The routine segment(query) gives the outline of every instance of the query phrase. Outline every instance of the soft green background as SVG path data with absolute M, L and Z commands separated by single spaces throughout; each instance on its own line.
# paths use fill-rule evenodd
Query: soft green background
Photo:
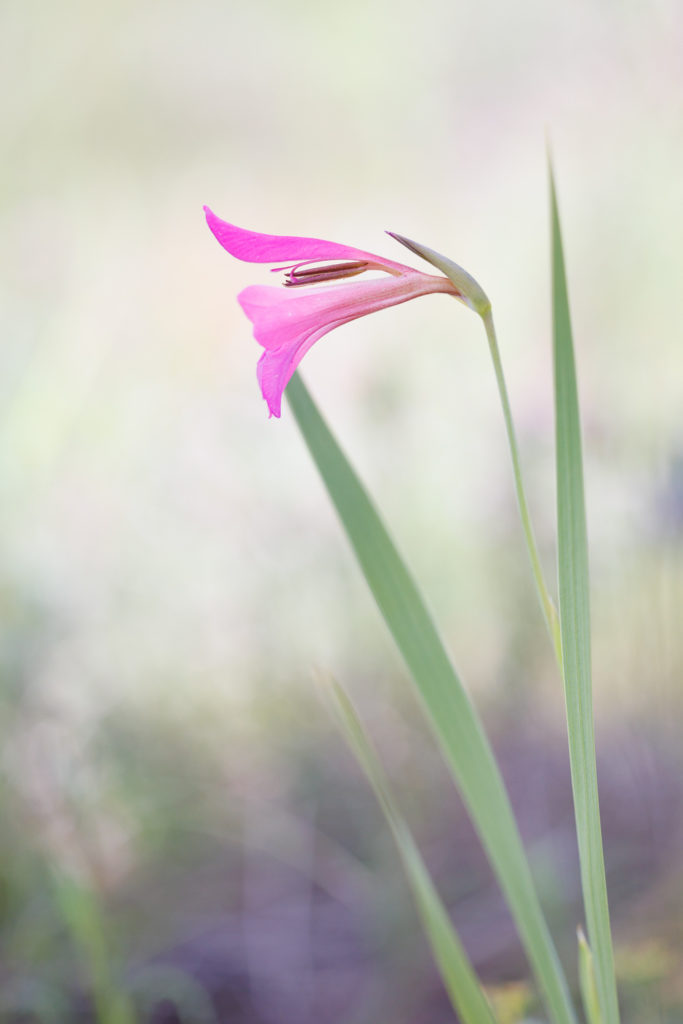
M 268 278 L 268 270 L 237 263 L 219 248 L 202 221 L 203 202 L 224 218 L 258 231 L 322 236 L 403 259 L 383 229 L 399 231 L 449 255 L 478 277 L 493 303 L 539 538 L 550 570 L 554 561 L 546 139 L 552 145 L 564 226 L 585 432 L 589 526 L 594 584 L 596 699 L 602 724 L 672 721 L 679 706 L 682 484 L 683 7 L 677 2 L 378 2 L 5 2 L 0 5 L 0 505 L 0 613 L 5 719 L 3 763 L 13 813 L 48 856 L 80 872 L 85 857 L 66 804 L 93 815 L 102 834 L 102 875 L 112 887 L 136 864 L 140 821 L 89 747 L 110 718 L 147 723 L 133 751 L 168 729 L 192 750 L 210 751 L 211 787 L 241 771 L 264 774 L 274 745 L 295 749 L 313 664 L 332 672 L 373 703 L 398 665 L 288 412 L 270 422 L 254 381 L 258 348 L 234 299 L 241 286 Z M 437 295 L 350 325 L 322 340 L 303 365 L 305 378 L 382 508 L 421 583 L 467 682 L 483 701 L 508 703 L 529 691 L 556 716 L 560 699 L 525 563 L 500 413 L 481 326 L 467 310 Z M 313 702 L 316 728 L 327 729 L 325 711 Z

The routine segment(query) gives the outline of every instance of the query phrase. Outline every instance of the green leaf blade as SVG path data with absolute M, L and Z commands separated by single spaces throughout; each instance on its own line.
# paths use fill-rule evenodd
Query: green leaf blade
M 558 580 L 561 641 L 571 771 L 584 902 L 589 942 L 594 955 L 595 974 L 601 1013 L 605 1024 L 618 1024 L 619 1017 L 609 916 L 599 808 L 592 699 L 589 576 L 582 451 L 574 351 L 562 240 L 554 181 L 550 168 L 551 201 L 553 313 L 558 539 Z
M 567 984 L 544 918 L 505 787 L 477 713 L 453 667 L 418 590 L 356 474 L 319 413 L 298 373 L 293 376 L 286 390 L 287 397 L 301 431 L 337 511 L 370 588 L 412 676 L 418 694 L 505 895 L 548 1008 L 556 1024 L 575 1024 L 576 1019 L 569 997 Z
M 497 1024 L 493 1011 L 479 983 L 468 956 L 452 924 L 447 911 L 434 885 L 412 834 L 393 796 L 376 753 L 368 738 L 352 703 L 343 688 L 333 681 L 331 689 L 338 722 L 349 746 L 355 755 L 373 789 L 393 834 L 423 926 L 453 1006 L 464 1024 Z
M 588 1024 L 603 1024 L 595 976 L 594 959 L 591 951 L 582 929 L 578 927 L 577 932 L 579 959 L 579 980 L 585 1016 Z

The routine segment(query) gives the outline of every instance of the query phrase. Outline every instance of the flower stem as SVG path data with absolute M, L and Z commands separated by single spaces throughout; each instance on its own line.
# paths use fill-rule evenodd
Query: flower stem
M 559 667 L 562 671 L 561 639 L 558 615 L 546 585 L 529 513 L 523 481 L 517 443 L 508 394 L 503 371 L 490 305 L 481 315 L 485 328 L 501 401 L 512 461 L 517 499 L 527 547 L 538 596 Z

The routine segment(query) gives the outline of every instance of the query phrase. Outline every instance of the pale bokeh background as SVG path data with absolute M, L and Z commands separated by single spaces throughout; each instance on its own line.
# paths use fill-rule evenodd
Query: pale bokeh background
M 228 695 L 245 690 L 255 664 L 280 678 L 312 658 L 344 662 L 359 623 L 344 622 L 344 605 L 373 616 L 290 417 L 268 422 L 253 378 L 258 349 L 233 298 L 240 287 L 269 275 L 231 260 L 205 231 L 200 204 L 256 230 L 321 235 L 402 257 L 381 230 L 393 228 L 442 250 L 474 272 L 491 295 L 542 537 L 553 543 L 545 135 L 552 140 L 566 239 L 591 479 L 590 506 L 597 563 L 638 541 L 652 512 L 655 482 L 680 444 L 683 196 L 683 15 L 679 4 L 465 4 L 192 3 L 5 4 L 2 11 L 3 123 L 2 257 L 3 363 L 2 488 L 6 572 L 59 626 L 59 640 L 45 653 L 45 676 L 73 690 L 135 694 L 169 672 Z M 519 541 L 502 428 L 481 328 L 474 317 L 436 297 L 348 326 L 323 341 L 305 362 L 306 377 L 427 583 L 440 589 L 441 613 L 469 612 L 471 589 L 489 588 L 458 567 L 498 539 Z M 467 648 L 470 630 L 451 622 L 455 642 Z
M 399 231 L 449 255 L 478 277 L 493 303 L 538 534 L 551 572 L 554 540 L 546 138 L 552 145 L 565 235 L 584 422 L 595 599 L 596 701 L 606 725 L 617 706 L 632 724 L 644 710 L 665 721 L 676 707 L 683 656 L 680 637 L 683 427 L 683 287 L 683 7 L 675 0 L 571 3 L 348 2 L 13 2 L 0 5 L 2 184 L 0 191 L 0 499 L 2 508 L 0 601 L 8 726 L 3 764 L 12 788 L 43 823 L 52 822 L 62 783 L 86 803 L 119 838 L 105 844 L 117 878 L 133 860 L 129 810 L 113 810 L 84 746 L 105 718 L 122 714 L 156 724 L 257 769 L 269 756 L 263 730 L 295 748 L 314 666 L 333 672 L 361 697 L 401 670 L 286 407 L 281 421 L 269 420 L 254 379 L 259 349 L 234 299 L 241 287 L 268 278 L 268 269 L 239 264 L 221 250 L 204 225 L 201 206 L 254 230 L 321 236 L 404 259 L 384 229 Z M 525 562 L 501 418 L 482 327 L 468 310 L 436 296 L 356 322 L 326 337 L 304 361 L 304 377 L 374 495 L 426 593 L 471 690 L 506 704 L 527 686 L 559 714 L 559 699 Z M 44 826 L 62 854 L 70 844 Z

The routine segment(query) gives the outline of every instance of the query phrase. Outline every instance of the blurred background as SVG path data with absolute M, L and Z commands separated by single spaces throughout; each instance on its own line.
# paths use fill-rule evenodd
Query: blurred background
M 683 287 L 683 8 L 675 1 L 464 3 L 153 0 L 4 0 L 0 5 L 0 508 L 0 1021 L 41 1021 L 422 1024 L 452 1020 L 379 810 L 331 721 L 313 670 L 331 673 L 353 693 L 468 948 L 507 1021 L 541 1019 L 516 935 L 290 414 L 269 421 L 254 378 L 259 351 L 234 296 L 269 272 L 230 259 L 206 229 L 201 206 L 254 231 L 320 236 L 405 260 L 384 229 L 404 233 L 452 257 L 477 277 L 493 301 L 536 529 L 551 578 L 555 561 L 546 140 L 552 145 L 565 238 L 583 415 L 593 587 L 594 665 L 602 808 L 625 1021 L 683 1020 L 683 781 L 680 750 L 683 575 Z M 580 905 L 560 687 L 527 568 L 495 385 L 481 324 L 465 308 L 433 296 L 348 325 L 323 340 L 306 358 L 302 374 L 382 510 L 427 599 L 501 756 L 543 899 L 573 983 Z

